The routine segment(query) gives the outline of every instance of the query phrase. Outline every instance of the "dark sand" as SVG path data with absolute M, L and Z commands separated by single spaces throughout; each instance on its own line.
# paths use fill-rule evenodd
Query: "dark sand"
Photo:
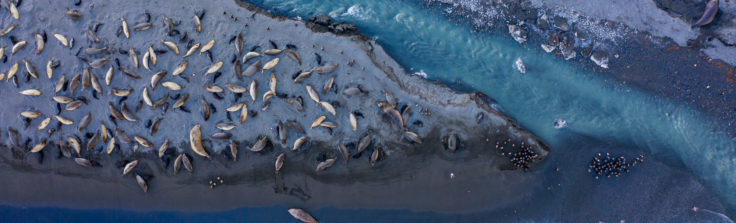
M 0 176 L 6 180 L 0 182 L 0 203 L 13 205 L 54 206 L 81 208 L 119 208 L 139 210 L 219 210 L 245 206 L 282 205 L 308 207 L 335 206 L 353 208 L 406 208 L 418 210 L 463 211 L 492 208 L 522 197 L 535 176 L 514 167 L 495 147 L 496 143 L 508 140 L 518 148 L 522 142 L 540 156 L 530 167 L 548 155 L 549 149 L 544 143 L 493 108 L 480 96 L 455 92 L 446 87 L 409 75 L 375 43 L 359 35 L 340 36 L 327 32 L 314 32 L 305 26 L 305 22 L 270 15 L 238 1 L 194 1 L 190 4 L 173 6 L 166 1 L 84 2 L 77 8 L 71 2 L 45 1 L 24 1 L 20 8 L 21 21 L 14 20 L 6 15 L 5 23 L 17 23 L 20 27 L 9 34 L 30 43 L 25 49 L 10 57 L 0 70 L 5 71 L 14 63 L 27 59 L 33 63 L 41 77 L 26 82 L 24 68 L 19 74 L 20 89 L 4 81 L 0 88 L 6 107 L 0 113 L 3 147 L 0 151 Z M 156 71 L 171 70 L 184 60 L 170 52 L 158 55 L 158 64 L 150 71 L 135 69 L 143 78 L 135 81 L 118 71 L 113 58 L 120 59 L 120 65 L 132 67 L 129 57 L 117 51 L 134 47 L 140 56 L 150 43 L 158 50 L 169 50 L 159 42 L 163 39 L 176 42 L 183 55 L 187 44 L 178 42 L 181 36 L 167 37 L 163 16 L 182 22 L 175 28 L 199 44 L 216 39 L 212 62 L 205 54 L 188 56 L 189 68 L 182 74 L 189 79 L 167 76 L 162 81 L 174 81 L 186 87 L 180 93 L 190 93 L 186 106 L 191 113 L 170 109 L 164 113 L 144 105 L 137 113 L 138 122 L 110 121 L 107 105 L 110 101 L 119 108 L 119 97 L 110 94 L 111 87 L 136 89 L 123 103 L 134 109 L 140 103 L 143 86 L 150 86 L 150 78 Z M 114 83 L 95 99 L 90 88 L 72 93 L 63 90 L 60 95 L 87 97 L 89 103 L 74 111 L 62 111 L 61 115 L 75 121 L 75 125 L 63 126 L 51 135 L 35 128 L 43 118 L 34 119 L 27 129 L 18 114 L 31 108 L 48 116 L 56 114 L 56 105 L 51 99 L 56 81 L 63 73 L 69 79 L 87 67 L 86 63 L 74 56 L 79 50 L 90 46 L 111 48 L 110 54 L 88 56 L 81 52 L 79 56 L 91 59 L 109 57 L 115 70 Z M 280 64 L 273 70 L 278 78 L 277 93 L 291 97 L 302 96 L 306 112 L 298 112 L 278 97 L 270 99 L 270 109 L 263 111 L 262 95 L 268 90 L 269 71 L 239 80 L 232 73 L 232 59 L 237 53 L 233 44 L 228 41 L 239 32 L 245 36 L 245 52 L 258 45 L 258 52 L 271 48 L 270 39 L 281 49 L 292 43 L 302 57 L 301 66 L 282 52 Z M 30 147 L 46 137 L 53 143 L 72 135 L 81 138 L 83 147 L 94 132 L 99 131 L 100 121 L 110 128 L 118 127 L 131 136 L 144 136 L 154 144 L 154 150 L 146 148 L 133 152 L 133 144 L 122 144 L 109 156 L 103 153 L 104 143 L 79 155 L 99 163 L 97 167 L 85 168 L 62 156 L 56 144 L 50 144 L 39 154 L 29 154 Z M 225 108 L 237 102 L 247 102 L 249 109 L 258 114 L 231 131 L 239 146 L 239 160 L 233 163 L 228 154 L 227 141 L 211 140 L 208 136 L 216 132 L 215 124 L 227 120 Z M 407 105 L 413 108 L 405 126 L 423 138 L 423 144 L 413 144 L 402 137 L 402 130 L 375 105 L 386 100 L 382 90 L 390 91 L 399 101 L 397 108 Z M 253 104 L 247 94 L 239 98 L 226 90 L 221 101 L 200 87 L 211 82 L 223 87 L 227 82 L 247 86 L 254 78 L 258 83 L 258 98 Z M 289 130 L 287 144 L 280 143 L 276 132 L 277 120 L 297 120 L 313 140 L 298 151 L 290 151 L 291 144 L 302 134 Z M 339 140 L 344 141 L 353 155 L 347 167 L 342 159 L 321 174 L 313 171 L 318 162 L 328 157 L 339 157 L 334 148 Z M 322 56 L 322 64 L 341 64 L 337 70 L 329 74 L 314 74 L 302 84 L 294 84 L 291 78 L 296 72 L 317 67 L 315 52 Z M 201 123 L 206 148 L 212 160 L 197 156 L 189 148 L 188 138 L 189 128 Z M 336 105 L 337 117 L 328 114 L 307 96 L 304 84 L 311 85 L 320 92 L 320 99 Z M 194 173 L 173 174 L 172 161 L 180 153 L 186 153 L 193 159 Z M 339 125 L 331 133 L 323 128 L 308 129 L 313 120 L 322 115 Z M 457 133 L 460 140 L 459 150 L 453 154 L 446 150 L 443 140 L 451 132 Z M 43 53 L 35 56 L 34 33 L 48 32 L 48 41 Z M 259 136 L 268 136 L 272 140 L 264 151 L 257 153 L 246 150 Z M 103 24 L 97 34 L 103 43 L 92 43 L 86 36 L 86 27 L 98 22 Z M 52 56 L 62 62 L 50 81 L 45 75 L 44 65 Z M 355 154 L 355 145 L 366 133 L 373 137 L 372 145 L 361 154 Z M 213 82 L 213 74 L 204 76 L 204 71 L 215 61 L 224 61 L 220 77 Z M 125 17 L 131 29 L 131 39 L 114 35 L 120 24 L 120 17 Z M 358 85 L 367 90 L 368 94 L 348 97 L 338 93 L 347 87 Z M 154 29 L 138 32 L 132 30 L 133 25 L 146 20 L 145 12 L 150 13 Z M 206 122 L 200 113 L 202 95 L 216 110 Z M 380 146 L 386 155 L 374 168 L 369 163 L 370 153 Z M 51 33 L 61 33 L 74 40 L 73 48 L 63 48 Z M 193 14 L 204 10 L 203 33 L 194 32 Z M 87 112 L 92 112 L 93 122 L 82 132 L 77 132 L 77 124 Z M 151 137 L 145 122 L 163 117 L 159 132 Z M 274 173 L 274 158 L 283 151 L 286 155 L 286 162 L 279 175 Z M 122 176 L 122 165 L 135 158 L 141 162 L 130 175 Z M 357 133 L 350 129 L 347 114 L 352 111 L 360 111 Z M 162 161 L 154 152 L 166 139 L 171 139 L 171 147 Z M 146 194 L 136 185 L 135 173 L 149 180 L 150 190 Z M 18 90 L 36 87 L 44 93 L 40 97 L 20 96 Z M 74 21 L 63 14 L 66 8 L 78 9 L 85 17 Z M 324 95 L 321 90 L 326 80 L 335 75 L 335 90 Z M 19 130 L 21 140 L 18 145 L 9 139 L 8 126 Z M 154 101 L 170 92 L 159 85 L 151 94 Z M 91 70 L 102 83 L 108 66 Z M 210 189 L 208 182 L 220 176 L 225 183 Z M 256 60 L 267 62 L 275 56 L 265 56 L 245 63 L 243 69 Z M 9 38 L 2 38 L 3 44 L 11 45 Z M 239 113 L 231 114 L 236 124 Z M 58 127 L 54 119 L 48 128 Z M 482 113 L 484 117 L 479 123 L 476 116 Z

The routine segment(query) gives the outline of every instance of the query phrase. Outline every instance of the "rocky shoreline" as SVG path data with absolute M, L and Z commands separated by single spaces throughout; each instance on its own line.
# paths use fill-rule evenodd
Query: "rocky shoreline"
M 735 48 L 730 40 L 733 35 L 732 15 L 736 8 L 732 2 L 720 1 L 720 10 L 712 24 L 698 28 L 690 28 L 691 24 L 702 14 L 706 1 L 646 1 L 635 4 L 588 1 L 517 1 L 500 3 L 495 1 L 462 1 L 454 2 L 434 1 L 416 1 L 419 5 L 440 10 L 451 19 L 471 25 L 479 32 L 502 33 L 525 47 L 536 48 L 541 52 L 554 53 L 562 60 L 568 60 L 582 65 L 591 72 L 612 78 L 611 86 L 632 87 L 653 93 L 664 98 L 679 101 L 710 115 L 712 124 L 727 131 L 729 135 L 736 136 L 736 93 L 733 88 L 735 66 L 730 53 Z M 612 4 L 608 7 L 596 7 L 595 4 Z
M 273 15 L 244 2 L 223 0 L 216 4 L 201 2 L 173 6 L 164 1 L 132 1 L 116 4 L 88 1 L 76 5 L 53 1 L 26 2 L 18 6 L 22 19 L 15 21 L 19 27 L 11 33 L 13 40 L 28 40 L 28 47 L 10 55 L 0 69 L 6 71 L 15 63 L 43 64 L 52 57 L 60 62 L 52 77 L 32 78 L 31 70 L 18 72 L 13 80 L 0 84 L 0 95 L 7 95 L 8 108 L 0 111 L 3 145 L 0 149 L 0 175 L 12 180 L 3 182 L 0 203 L 14 205 L 173 210 L 216 210 L 277 204 L 310 207 L 330 206 L 455 211 L 489 208 L 522 197 L 526 188 L 535 176 L 520 170 L 533 167 L 549 155 L 549 146 L 492 107 L 493 100 L 480 93 L 458 93 L 445 86 L 408 74 L 374 42 L 360 35 L 354 26 L 334 23 L 321 16 L 307 23 Z M 74 44 L 68 48 L 49 36 L 45 49 L 37 55 L 31 50 L 35 32 L 64 34 Z M 108 68 L 114 73 L 108 86 L 74 86 L 70 80 L 59 92 L 54 87 L 62 75 L 68 79 L 82 72 L 82 82 L 106 79 Z M 172 41 L 184 53 L 195 44 L 215 40 L 211 49 L 184 59 L 160 41 Z M 145 55 L 140 63 L 150 63 L 151 71 L 135 67 L 127 52 L 130 48 Z M 69 110 L 51 99 L 56 95 L 84 102 L 77 109 Z M 195 126 L 200 126 L 204 152 L 189 149 L 195 145 L 191 136 Z M 181 154 L 191 162 L 192 171 L 175 172 L 174 167 L 182 165 Z M 25 119 L 17 115 L 25 111 L 39 112 L 42 117 Z M 18 95 L 22 89 L 36 89 L 43 93 L 38 96 Z M 185 60 L 189 68 L 174 78 L 171 74 Z M 123 98 L 111 93 L 113 89 L 130 89 L 131 93 Z M 68 18 L 63 8 L 69 8 L 81 14 L 81 18 Z M 132 161 L 138 161 L 129 174 L 123 175 L 123 167 Z M 176 82 L 182 89 L 160 86 L 159 82 Z M 31 28 L 50 21 L 57 21 L 41 31 Z M 131 30 L 120 29 L 120 18 L 126 18 Z M 195 31 L 193 15 L 201 21 L 202 32 Z M 124 110 L 122 119 L 111 113 L 110 107 Z M 240 62 L 248 51 L 262 55 Z M 47 117 L 52 122 L 41 130 L 36 129 Z M 180 107 L 175 106 L 186 94 L 191 98 Z M 70 137 L 80 142 L 81 150 L 77 153 Z M 147 100 L 160 102 L 161 106 L 145 105 Z M 89 49 L 106 49 L 98 54 L 87 53 Z M 78 157 L 88 160 L 91 167 L 83 166 Z M 240 104 L 240 110 L 226 111 L 228 107 Z M 258 147 L 257 140 L 265 138 L 266 146 Z M 321 171 L 314 170 L 326 162 L 330 165 Z M 107 57 L 109 64 L 94 64 Z M 241 85 L 246 91 L 224 85 Z M 47 12 L 31 18 L 35 11 Z M 342 143 L 349 154 L 339 150 Z M 277 157 L 285 157 L 279 167 Z M 151 59 L 157 53 L 158 65 Z M 306 86 L 311 86 L 316 93 L 310 93 Z M 89 32 L 101 40 L 96 42 Z

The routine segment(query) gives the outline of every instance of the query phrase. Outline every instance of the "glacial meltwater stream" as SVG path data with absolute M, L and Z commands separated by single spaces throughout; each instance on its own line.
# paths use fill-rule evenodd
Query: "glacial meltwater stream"
M 439 13 L 421 9 L 415 4 L 397 0 L 364 1 L 354 0 L 259 0 L 254 3 L 277 14 L 306 19 L 314 15 L 327 14 L 336 19 L 357 25 L 363 34 L 378 40 L 394 58 L 412 72 L 425 72 L 428 78 L 451 83 L 456 82 L 487 94 L 496 99 L 502 110 L 549 143 L 554 153 L 567 150 L 577 134 L 595 138 L 603 142 L 612 142 L 641 148 L 652 154 L 654 159 L 675 159 L 679 161 L 719 194 L 732 210 L 736 202 L 733 190 L 736 186 L 736 142 L 705 117 L 692 109 L 670 101 L 615 84 L 596 75 L 584 72 L 559 58 L 545 53 L 536 46 L 522 47 L 507 36 L 497 36 L 471 32 L 469 28 L 451 22 Z M 527 74 L 521 74 L 514 69 L 513 64 L 518 57 L 526 62 Z M 566 119 L 570 127 L 561 131 L 552 128 L 555 119 Z M 580 156 L 591 156 L 594 152 L 592 147 L 590 151 L 580 151 Z

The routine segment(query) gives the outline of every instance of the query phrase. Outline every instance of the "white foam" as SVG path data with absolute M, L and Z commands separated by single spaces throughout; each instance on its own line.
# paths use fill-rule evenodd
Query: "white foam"
M 427 73 L 420 69 L 420 71 L 418 72 L 413 73 L 413 75 L 419 76 L 425 79 L 427 78 Z
M 366 10 L 358 4 L 354 5 L 353 5 L 347 9 L 347 11 L 340 16 L 348 16 L 356 18 L 361 20 L 365 20 L 371 18 L 371 14 L 370 12 Z

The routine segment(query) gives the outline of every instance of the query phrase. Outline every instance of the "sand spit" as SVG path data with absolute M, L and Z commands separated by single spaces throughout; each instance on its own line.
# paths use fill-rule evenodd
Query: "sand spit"
M 521 197 L 536 176 L 521 169 L 534 166 L 548 155 L 549 147 L 495 109 L 490 98 L 481 94 L 456 92 L 444 86 L 408 74 L 374 42 L 362 36 L 350 25 L 333 24 L 322 16 L 311 23 L 272 15 L 247 3 L 219 0 L 214 3 L 195 1 L 182 5 L 172 5 L 167 1 L 85 2 L 25 1 L 19 8 L 21 19 L 8 22 L 19 26 L 5 39 L 33 42 L 36 33 L 46 33 L 45 49 L 37 55 L 31 46 L 8 57 L 0 70 L 6 71 L 15 63 L 24 64 L 24 59 L 39 68 L 53 57 L 58 63 L 51 77 L 30 77 L 31 69 L 20 69 L 14 80 L 0 84 L 0 95 L 5 95 L 6 108 L 0 111 L 3 147 L 0 151 L 0 175 L 9 180 L 0 183 L 0 203 L 16 205 L 173 210 L 220 210 L 238 207 L 279 204 L 312 207 L 330 206 L 455 211 L 485 209 Z M 53 100 L 53 96 L 65 96 L 83 103 L 72 111 Z M 69 41 L 69 46 L 55 43 L 51 33 L 62 33 Z M 40 112 L 42 117 L 31 119 L 22 118 L 17 115 L 28 110 Z M 38 89 L 41 96 L 24 96 L 17 93 L 24 89 Z M 316 169 L 319 163 L 334 158 L 336 162 L 318 173 Z M 189 147 L 199 147 L 198 137 L 189 137 L 194 132 L 200 133 L 205 154 Z M 129 173 L 123 176 L 124 166 L 134 160 L 139 160 Z M 175 77 L 172 72 L 186 61 L 188 67 Z M 71 146 L 69 136 L 79 142 L 81 155 Z M 257 140 L 267 137 L 265 148 L 257 152 Z M 347 163 L 339 149 L 343 143 L 350 154 Z M 64 8 L 76 10 L 82 16 L 67 17 Z M 283 165 L 276 174 L 274 163 L 283 154 Z M 67 83 L 56 93 L 56 84 L 63 75 Z M 112 89 L 131 90 L 127 96 L 117 96 Z M 74 158 L 88 159 L 93 167 L 82 166 Z M 310 138 L 294 151 L 294 143 L 305 136 Z M 47 116 L 52 118 L 46 129 L 37 130 Z M 47 145 L 37 153 L 29 152 L 42 141 Z M 120 24 L 125 17 L 129 39 Z M 258 53 L 244 62 L 247 52 Z M 190 160 L 192 171 L 188 171 L 184 159 Z M 169 141 L 160 159 L 159 149 Z M 321 115 L 326 118 L 310 128 Z M 111 113 L 110 104 L 121 114 Z M 115 148 L 108 150 L 113 137 Z M 77 73 L 81 78 L 74 88 Z M 67 125 L 58 120 L 74 121 Z M 174 54 L 176 46 L 182 54 Z M 175 174 L 175 165 L 182 168 Z

